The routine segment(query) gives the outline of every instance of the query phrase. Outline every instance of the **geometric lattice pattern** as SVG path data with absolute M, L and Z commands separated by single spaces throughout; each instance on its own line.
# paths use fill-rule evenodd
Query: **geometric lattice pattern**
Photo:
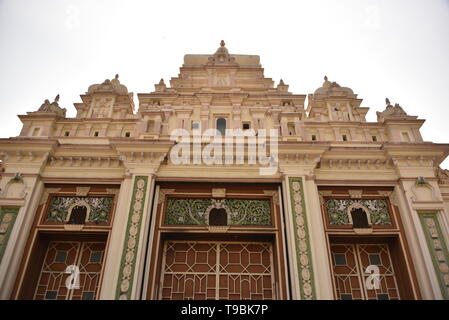
M 338 299 L 359 300 L 383 300 L 381 299 L 395 300 L 400 299 L 395 272 L 394 271 L 388 244 L 331 244 L 331 249 L 334 281 L 335 281 L 336 296 Z M 373 274 L 365 272 L 370 265 L 376 265 L 379 269 L 379 289 L 374 288 L 369 289 L 366 282 L 370 282 L 369 277 Z
M 159 291 L 159 299 L 182 300 L 208 300 L 217 299 L 224 300 L 275 299 L 275 292 L 272 247 L 271 243 L 253 242 L 210 242 L 166 241 L 164 247 L 163 266 Z
M 49 243 L 42 267 L 35 293 L 34 299 L 41 300 L 92 300 L 97 297 L 102 266 L 104 260 L 105 242 L 89 242 L 67 241 L 53 241 Z M 80 273 L 79 275 L 80 285 L 79 289 L 68 289 L 65 282 L 71 273 L 65 273 L 66 268 L 71 265 L 78 266 Z

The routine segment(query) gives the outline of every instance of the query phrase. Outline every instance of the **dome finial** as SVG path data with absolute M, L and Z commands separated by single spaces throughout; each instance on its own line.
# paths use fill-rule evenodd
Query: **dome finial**
M 390 100 L 387 98 L 385 98 L 385 102 L 387 106 L 390 105 Z
M 326 81 L 328 81 L 328 78 L 325 74 L 324 79 Z
M 225 44 L 224 40 L 221 40 L 220 45 L 222 47 L 226 46 L 225 45 Z
M 116 74 L 115 77 L 116 80 L 118 80 L 119 76 L 119 74 Z

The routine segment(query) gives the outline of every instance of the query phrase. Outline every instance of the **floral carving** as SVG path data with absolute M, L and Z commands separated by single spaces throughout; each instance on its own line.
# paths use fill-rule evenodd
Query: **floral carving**
M 142 219 L 143 208 L 145 203 L 145 194 L 147 189 L 148 177 L 144 176 L 136 176 L 134 186 L 133 196 L 131 200 L 127 229 L 122 257 L 117 294 L 117 298 L 121 300 L 126 300 L 130 298 L 131 294 L 130 290 L 132 286 L 137 251 L 137 247 Z
M 229 219 L 228 221 L 229 225 L 271 225 L 271 211 L 270 200 L 266 199 L 226 199 L 218 200 L 206 198 L 191 198 L 187 199 L 181 198 L 168 198 L 167 202 L 165 223 L 172 225 L 207 225 L 207 215 L 211 207 L 220 208 L 224 208 L 228 213 Z
M 351 223 L 349 215 L 348 208 L 356 204 L 362 207 L 367 208 L 369 212 L 366 213 L 370 215 L 370 220 L 373 225 L 392 225 L 388 204 L 385 199 L 326 199 L 326 206 L 330 224 L 333 225 L 347 225 Z
M 52 198 L 48 211 L 46 221 L 53 222 L 66 222 L 69 209 L 73 204 L 82 202 L 87 203 L 90 207 L 90 212 L 88 222 L 101 223 L 106 223 L 109 221 L 109 217 L 111 210 L 113 202 L 113 197 L 77 197 L 57 196 Z
M 311 257 L 309 246 L 309 241 L 307 225 L 307 219 L 305 210 L 304 197 L 302 187 L 302 178 L 289 178 L 290 187 L 292 212 L 295 225 L 295 237 L 297 246 L 296 251 L 298 262 L 298 273 L 300 277 L 300 282 L 301 294 L 304 299 L 309 300 L 315 299 L 315 293 Z

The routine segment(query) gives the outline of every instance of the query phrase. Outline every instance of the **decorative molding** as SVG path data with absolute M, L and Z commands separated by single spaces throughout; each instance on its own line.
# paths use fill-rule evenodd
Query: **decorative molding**
M 351 199 L 361 199 L 362 197 L 362 192 L 364 192 L 360 189 L 356 190 L 348 190 L 349 195 Z
M 224 188 L 212 188 L 212 197 L 215 198 L 225 198 L 226 196 L 226 189 Z
M 378 194 L 383 197 L 385 197 L 389 199 L 391 204 L 397 206 L 399 206 L 396 192 L 394 191 L 378 191 Z
M 302 178 L 298 177 L 289 177 L 289 183 L 290 197 L 293 219 L 295 227 L 295 231 L 296 251 L 298 263 L 298 272 L 300 283 L 300 289 L 302 298 L 308 300 L 316 299 L 312 262 L 310 248 L 310 242 L 308 230 L 303 187 Z
M 88 192 L 89 194 L 90 188 L 91 187 L 76 187 L 76 195 L 79 196 L 87 196 Z
M 209 232 L 214 233 L 226 233 L 229 229 L 230 226 L 208 226 L 207 228 Z
M 72 209 L 78 205 L 86 206 L 87 210 L 86 218 L 86 222 L 101 223 L 107 223 L 112 210 L 113 198 L 111 197 L 85 197 L 63 196 L 56 196 L 53 197 L 48 209 L 47 214 L 46 221 L 51 222 L 58 222 L 65 223 L 69 220 Z
M 19 207 L 0 207 L 0 265 L 2 260 L 4 252 L 5 252 L 8 241 L 19 211 Z
M 107 194 L 111 194 L 115 195 L 119 194 L 119 189 L 117 188 L 107 188 L 106 191 Z
M 420 202 L 424 201 L 433 202 L 438 202 L 443 201 L 437 195 L 433 186 L 429 183 L 419 184 L 415 183 L 411 186 L 410 191 L 411 194 L 410 197 L 413 202 Z M 429 189 L 430 191 L 430 195 L 429 197 L 425 197 L 422 193 L 423 192 L 419 192 L 419 189 Z
M 326 204 L 325 203 L 324 197 L 330 197 L 332 194 L 332 190 L 319 190 L 319 194 L 320 204 L 322 205 Z
M 279 192 L 275 190 L 263 190 L 264 194 L 272 197 L 273 203 L 274 205 L 278 206 L 280 205 Z
M 392 160 L 375 158 L 371 159 L 359 159 L 336 158 L 332 159 L 321 159 L 320 164 L 320 169 L 334 169 L 357 170 L 378 170 L 393 169 L 393 164 Z
M 165 196 L 171 194 L 175 192 L 175 189 L 160 189 L 159 194 L 158 200 L 158 204 L 161 204 L 165 202 Z
M 142 221 L 142 216 L 146 198 L 146 194 L 148 183 L 148 176 L 136 176 L 135 179 L 131 200 L 128 220 L 124 245 L 122 255 L 120 268 L 119 279 L 117 286 L 116 298 L 123 300 L 127 300 L 131 298 L 131 291 L 133 284 L 134 273 L 138 247 L 138 243 Z
M 435 271 L 439 284 L 443 299 L 449 300 L 449 254 L 448 247 L 445 241 L 438 218 L 438 213 L 418 213 L 426 239 L 430 255 L 431 255 Z
M 449 183 L 449 170 L 445 169 L 437 168 L 436 173 L 437 179 L 438 177 L 438 182 L 439 184 L 443 184 L 448 185 Z
M 50 156 L 47 164 L 51 167 L 57 167 L 55 166 L 64 167 L 105 167 L 109 168 L 118 167 L 123 167 L 122 163 L 120 159 L 116 157 L 105 157 L 97 156 L 99 157 L 91 156 Z
M 26 189 L 27 191 L 27 186 L 25 182 L 20 173 L 17 173 L 14 177 L 9 180 L 6 184 L 3 191 L 1 193 L 1 198 L 23 199 L 25 198 L 27 194 Z
M 128 152 L 120 152 L 119 159 L 124 162 L 142 163 L 146 163 L 150 165 L 160 165 L 167 155 L 167 152 L 143 152 L 145 151 L 139 152 L 130 151 Z
M 43 162 L 41 161 L 45 161 L 50 154 L 48 151 L 22 151 L 8 150 L 10 151 L 0 153 L 0 159 L 1 157 L 4 162 L 22 162 L 33 163 L 37 164 Z
M 212 209 L 224 209 L 227 214 L 227 221 L 228 225 L 243 225 L 264 226 L 272 224 L 270 199 L 239 199 L 229 198 L 225 199 L 195 198 L 168 198 L 165 216 L 165 223 L 169 225 L 209 225 L 209 214 Z
M 361 208 L 366 212 L 369 225 L 392 225 L 391 214 L 389 211 L 388 202 L 384 199 L 334 199 L 330 198 L 325 200 L 325 203 L 330 224 L 335 226 L 352 224 L 351 210 L 355 208 Z
M 79 200 L 71 204 L 67 210 L 67 212 L 65 220 L 66 223 L 69 222 L 72 215 L 72 213 L 73 209 L 77 206 L 82 206 L 86 207 L 87 211 L 86 210 L 86 215 L 84 223 L 88 222 L 90 219 L 91 209 L 91 205 L 84 200 Z M 107 222 L 107 221 L 108 220 L 104 221 Z
M 437 162 L 438 164 L 438 157 L 432 156 L 425 156 L 417 155 L 415 156 L 395 156 L 391 157 L 391 160 L 396 167 L 434 167 Z
M 283 153 L 281 149 L 278 156 L 279 162 L 282 162 L 282 164 L 302 164 L 311 165 L 315 167 L 320 161 L 320 155 L 315 154 L 317 153 L 312 153 L 308 154 L 303 152 L 291 153 L 286 153 L 288 152 Z
M 48 196 L 49 198 L 50 194 L 57 193 L 61 191 L 61 188 L 45 188 L 39 203 L 39 205 L 43 205 L 44 204 L 48 201 Z

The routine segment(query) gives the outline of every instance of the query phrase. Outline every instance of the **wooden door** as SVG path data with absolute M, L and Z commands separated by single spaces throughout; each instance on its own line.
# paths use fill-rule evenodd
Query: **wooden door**
M 400 299 L 396 276 L 392 262 L 390 251 L 388 244 L 331 244 L 331 250 L 333 271 L 335 294 L 338 299 L 359 300 L 375 300 L 390 299 L 395 300 Z M 377 280 L 373 279 L 373 273 L 366 269 L 370 266 L 375 266 L 379 269 L 378 278 L 378 286 L 374 285 Z
M 244 299 L 275 299 L 275 289 L 272 244 L 263 242 L 242 242 L 166 241 L 164 245 L 162 269 L 159 291 L 159 299 L 189 300 L 193 299 L 197 300 L 206 299 L 231 299 L 235 300 Z
M 34 295 L 34 299 L 41 300 L 91 300 L 97 298 L 106 242 L 70 241 L 51 241 L 48 245 L 36 288 Z M 65 273 L 68 266 L 74 266 L 78 268 L 79 272 L 79 288 L 68 289 L 66 283 L 67 278 L 71 276 L 71 273 Z

